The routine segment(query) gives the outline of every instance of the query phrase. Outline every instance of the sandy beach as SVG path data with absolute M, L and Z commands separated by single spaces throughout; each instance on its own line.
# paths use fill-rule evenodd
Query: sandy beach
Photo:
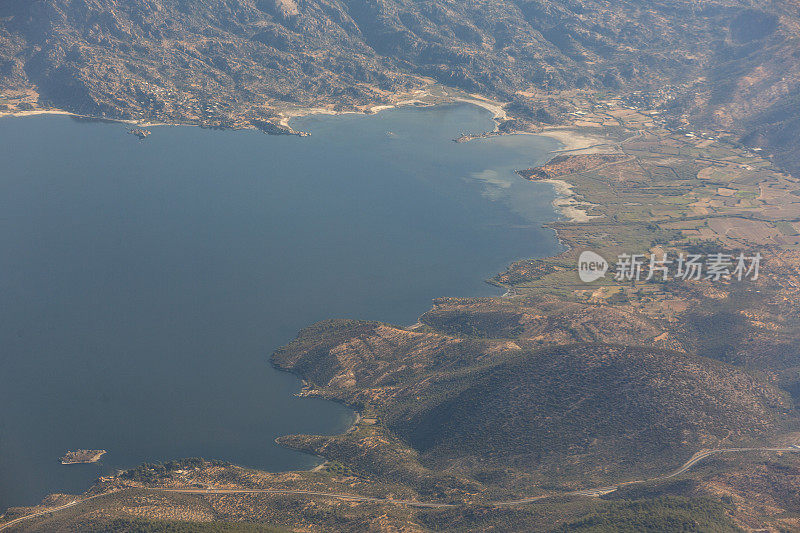
M 32 116 L 49 114 L 60 115 L 73 115 L 75 114 L 66 111 L 55 109 L 32 109 L 34 110 L 18 111 L 0 111 L 0 118 L 9 117 L 9 116 L 16 117 L 25 117 Z
M 537 180 L 537 182 L 552 184 L 556 193 L 557 197 L 552 203 L 559 213 L 571 222 L 587 222 L 593 219 L 600 218 L 603 215 L 589 215 L 586 209 L 575 206 L 580 205 L 588 205 L 584 202 L 579 202 L 576 200 L 572 185 L 563 180 L 555 179 L 546 179 L 542 180 Z
M 602 137 L 579 131 L 571 127 L 551 127 L 532 134 L 554 138 L 563 144 L 563 148 L 552 151 L 555 153 L 563 153 L 568 152 L 576 154 L 585 154 L 610 153 L 615 151 L 610 143 Z

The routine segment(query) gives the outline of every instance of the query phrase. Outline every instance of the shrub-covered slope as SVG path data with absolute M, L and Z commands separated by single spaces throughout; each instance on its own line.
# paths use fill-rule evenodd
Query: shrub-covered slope
M 437 470 L 451 470 L 468 476 L 501 468 L 530 473 L 580 465 L 589 470 L 601 469 L 616 473 L 669 467 L 679 463 L 698 449 L 758 443 L 784 430 L 793 418 L 793 406 L 784 392 L 755 378 L 740 369 L 715 360 L 652 347 L 581 342 L 538 349 L 521 348 L 526 339 L 487 339 L 456 337 L 434 331 L 412 332 L 380 324 L 351 321 L 328 321 L 302 331 L 298 339 L 274 355 L 275 364 L 304 376 L 321 395 L 376 412 L 384 426 L 414 448 L 426 465 Z

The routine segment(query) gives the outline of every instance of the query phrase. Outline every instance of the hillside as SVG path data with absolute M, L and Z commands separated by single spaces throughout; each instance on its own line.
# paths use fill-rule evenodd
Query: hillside
M 511 102 L 507 110 L 524 125 L 563 122 L 574 109 L 562 95 L 577 90 L 627 95 L 634 104 L 664 110 L 674 124 L 731 131 L 748 143 L 772 148 L 786 166 L 797 168 L 791 127 L 798 119 L 796 100 L 800 73 L 796 56 L 800 39 L 800 19 L 795 2 L 754 2 L 750 0 L 663 0 L 656 2 L 629 0 L 609 4 L 595 0 L 410 1 L 406 0 L 129 0 L 7 0 L 0 5 L 0 90 L 26 96 L 21 104 L 54 107 L 94 116 L 240 127 L 276 117 L 290 107 L 329 106 L 336 109 L 362 109 L 435 82 Z M 17 110 L 17 99 L 0 104 Z
M 585 467 L 601 463 L 609 470 L 621 467 L 636 470 L 645 460 L 657 464 L 679 463 L 691 450 L 740 444 L 766 437 L 780 428 L 792 406 L 779 392 L 730 367 L 672 352 L 603 345 L 571 345 L 521 355 L 507 362 L 482 370 L 463 385 L 446 381 L 389 420 L 392 427 L 422 453 L 423 457 L 441 465 L 456 465 L 470 459 L 496 467 L 507 465 L 522 469 L 549 462 L 569 465 L 578 460 Z M 436 397 L 445 390 L 450 391 L 446 398 Z
M 275 355 L 275 363 L 308 379 L 323 396 L 338 399 L 374 413 L 385 427 L 415 449 L 426 467 L 479 479 L 492 475 L 498 484 L 503 476 L 537 473 L 551 478 L 581 475 L 617 476 L 624 472 L 654 472 L 680 463 L 697 449 L 752 444 L 785 430 L 794 415 L 788 395 L 730 365 L 674 351 L 596 343 L 566 344 L 533 351 L 521 350 L 515 342 L 458 338 L 434 332 L 416 333 L 373 323 L 334 321 L 307 328 L 298 339 Z

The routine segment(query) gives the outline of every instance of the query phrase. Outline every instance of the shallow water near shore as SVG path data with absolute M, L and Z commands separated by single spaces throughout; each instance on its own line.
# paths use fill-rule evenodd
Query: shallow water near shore
M 540 225 L 554 219 L 552 186 L 524 181 L 512 171 L 542 162 L 559 143 L 551 139 L 527 135 L 489 138 L 458 144 L 452 138 L 493 128 L 490 113 L 472 105 L 457 105 L 423 109 L 403 108 L 372 115 L 310 116 L 293 120 L 292 127 L 313 133 L 309 138 L 267 136 L 254 131 L 214 131 L 188 127 L 153 127 L 151 137 L 140 142 L 120 124 L 78 122 L 62 115 L 0 119 L 0 511 L 9 506 L 34 504 L 51 492 L 80 493 L 99 476 L 142 463 L 198 456 L 274 471 L 311 468 L 319 459 L 279 447 L 272 441 L 282 433 L 339 433 L 351 425 L 355 414 L 336 403 L 294 397 L 300 380 L 270 368 L 267 357 L 309 323 L 328 318 L 360 318 L 409 325 L 439 296 L 499 295 L 499 291 L 483 281 L 517 258 L 553 255 L 560 249 L 554 234 Z M 57 460 L 67 451 L 80 448 L 109 450 L 99 464 L 62 466 Z

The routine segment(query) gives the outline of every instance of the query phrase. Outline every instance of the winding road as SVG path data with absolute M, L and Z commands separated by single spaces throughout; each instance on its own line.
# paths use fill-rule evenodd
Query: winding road
M 50 508 L 31 514 L 0 524 L 0 531 L 7 529 L 18 523 L 37 517 L 54 513 L 74 506 L 81 503 L 98 498 L 103 497 L 109 493 L 104 493 L 79 499 L 74 500 L 66 504 L 56 507 Z
M 470 504 L 454 504 L 371 497 L 351 494 L 316 491 L 281 489 L 216 489 L 211 487 L 206 489 L 198 488 L 130 488 L 115 492 L 113 494 L 129 490 L 147 490 L 157 492 L 206 495 L 251 494 L 292 495 L 302 497 L 320 497 L 339 500 L 436 509 L 458 508 Z M 653 478 L 623 482 L 617 484 L 556 494 L 547 494 L 512 500 L 481 502 L 473 505 L 514 506 L 528 504 L 548 498 L 570 496 L 599 497 L 612 492 L 623 486 L 651 481 L 666 480 L 681 475 L 703 460 L 713 455 L 725 453 L 748 452 L 800 452 L 800 444 L 784 447 L 729 448 L 699 451 L 678 469 L 671 473 Z M 66 504 L 34 513 L 0 524 L 0 531 L 5 530 L 23 521 L 58 512 L 93 499 L 102 497 L 112 493 L 103 493 L 70 502 Z

